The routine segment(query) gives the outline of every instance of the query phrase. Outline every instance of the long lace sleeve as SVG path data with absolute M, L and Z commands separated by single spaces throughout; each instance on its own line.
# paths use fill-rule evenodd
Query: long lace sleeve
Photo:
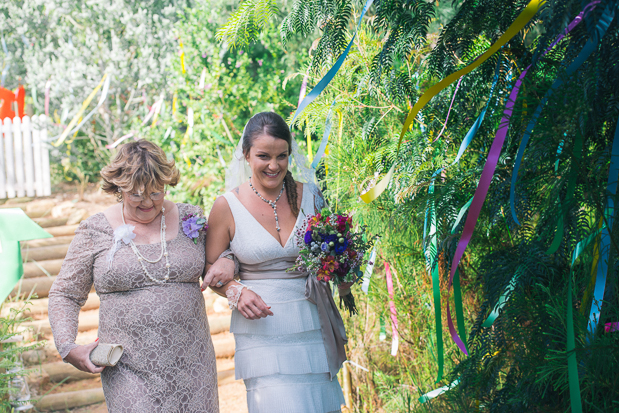
M 63 360 L 72 349 L 78 346 L 75 342 L 78 331 L 78 316 L 80 309 L 85 303 L 93 283 L 94 246 L 88 224 L 84 220 L 76 231 L 76 235 L 71 243 L 67 254 L 62 265 L 60 272 L 53 284 L 49 294 L 49 318 L 56 346 Z

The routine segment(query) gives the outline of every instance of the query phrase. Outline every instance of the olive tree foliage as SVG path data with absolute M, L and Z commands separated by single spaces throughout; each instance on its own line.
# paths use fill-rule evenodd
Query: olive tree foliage
M 3 66 L 6 70 L 5 87 L 14 89 L 19 83 L 25 86 L 35 113 L 43 113 L 46 82 L 50 81 L 50 112 L 59 133 L 77 112 L 86 98 L 106 73 L 110 76 L 110 88 L 106 102 L 95 115 L 91 124 L 83 127 L 80 133 L 99 148 L 104 144 L 110 143 L 127 132 L 126 127 L 136 118 L 146 115 L 148 106 L 153 104 L 153 96 L 170 90 L 169 68 L 173 59 L 178 59 L 179 43 L 173 26 L 189 3 L 170 0 L 155 0 L 135 2 L 119 0 L 62 1 L 54 0 L 4 0 L 0 6 L 0 34 L 7 47 L 0 52 Z

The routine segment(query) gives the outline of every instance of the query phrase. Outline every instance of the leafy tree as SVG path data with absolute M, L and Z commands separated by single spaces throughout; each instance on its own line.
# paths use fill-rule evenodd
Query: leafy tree
M 398 153 L 395 144 L 405 115 L 421 93 L 441 79 L 471 63 L 504 33 L 527 2 L 459 1 L 451 11 L 427 2 L 376 1 L 345 65 L 324 94 L 305 110 L 299 121 L 311 134 L 321 132 L 328 108 L 335 98 L 342 128 L 331 136 L 329 157 L 325 160 L 324 182 L 330 203 L 344 210 L 355 210 L 373 234 L 381 235 L 380 249 L 383 259 L 393 263 L 399 273 L 396 303 L 400 320 L 401 357 L 389 359 L 387 346 L 378 340 L 379 319 L 388 320 L 387 293 L 376 276 L 363 316 L 349 322 L 352 358 L 370 367 L 370 374 L 358 373 L 359 411 L 411 411 L 476 411 L 481 406 L 491 411 L 564 411 L 570 405 L 567 368 L 567 330 L 568 280 L 572 277 L 576 347 L 583 408 L 587 411 L 612 411 L 619 384 L 610 366 L 617 366 L 618 337 L 599 328 L 593 341 L 586 334 L 595 264 L 595 246 L 588 247 L 574 266 L 570 265 L 576 244 L 596 231 L 603 219 L 610 152 L 618 119 L 617 44 L 619 32 L 616 18 L 594 52 L 571 78 L 565 77 L 565 69 L 594 34 L 603 11 L 617 9 L 617 1 L 601 1 L 572 32 L 547 55 L 541 54 L 585 6 L 579 1 L 548 1 L 540 13 L 499 52 L 462 80 L 456 93 L 455 83 L 433 99 L 415 121 Z M 443 306 L 452 297 L 446 286 L 451 263 L 466 216 L 466 203 L 474 193 L 490 147 L 499 126 L 507 97 L 517 77 L 531 64 L 511 117 L 509 133 L 471 243 L 458 269 L 467 313 L 469 358 L 456 351 L 445 328 L 446 372 L 441 386 L 459 378 L 459 385 L 425 406 L 414 402 L 415 397 L 435 387 L 436 347 L 433 316 L 424 309 L 433 303 L 424 255 L 433 255 L 439 271 Z M 322 36 L 311 64 L 317 82 L 349 40 L 359 2 L 333 1 L 313 2 L 295 1 L 279 27 L 284 39 L 292 33 Z M 535 109 L 557 77 L 565 80 L 545 105 L 524 155 L 517 181 L 515 210 L 521 225 L 511 218 L 509 195 L 515 155 Z M 610 230 L 612 241 L 601 325 L 619 319 L 617 298 L 617 220 Z M 381 198 L 366 206 L 357 196 L 383 176 L 395 162 L 395 175 Z M 486 103 L 490 107 L 478 132 L 458 164 L 452 165 L 462 140 Z M 437 250 L 429 249 L 423 225 L 432 204 L 437 218 Z M 509 299 L 491 328 L 481 326 L 506 291 Z M 436 15 L 445 19 L 436 37 L 429 34 Z M 236 15 L 225 28 L 241 27 L 243 15 Z M 498 76 L 493 98 L 488 99 L 495 72 Z M 227 31 L 227 41 L 237 41 L 233 31 Z M 438 139 L 449 112 L 447 128 Z M 439 315 L 445 327 L 446 315 Z

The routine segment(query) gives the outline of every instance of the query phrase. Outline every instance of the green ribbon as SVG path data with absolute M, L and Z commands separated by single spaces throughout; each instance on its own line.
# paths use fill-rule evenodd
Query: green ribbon
M 557 229 L 555 233 L 553 241 L 546 254 L 549 255 L 554 254 L 558 249 L 564 236 L 564 222 L 567 211 L 573 199 L 575 190 L 578 173 L 580 168 L 583 145 L 583 137 L 578 129 L 574 143 L 573 160 L 569 175 L 565 202 L 561 203 L 560 197 L 558 201 L 561 206 L 557 224 Z M 558 168 L 558 162 L 555 166 L 555 172 Z
M 23 263 L 21 252 L 20 241 L 36 239 L 48 238 L 53 236 L 44 230 L 27 216 L 21 208 L 7 208 L 5 209 L 0 209 L 0 267 L 2 271 L 0 278 L 0 302 L 1 304 L 12 291 L 23 275 Z
M 384 317 L 381 313 L 379 320 L 380 326 L 379 341 L 384 341 L 386 338 L 386 329 Z

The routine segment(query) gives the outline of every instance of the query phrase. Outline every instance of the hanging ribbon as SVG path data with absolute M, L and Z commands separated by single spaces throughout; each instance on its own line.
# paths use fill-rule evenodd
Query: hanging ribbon
M 460 86 L 461 82 L 463 78 L 461 77 L 458 81 L 450 104 L 446 118 L 446 119 L 440 132 L 436 139 L 433 141 L 436 142 L 441 137 L 446 127 L 455 98 Z
M 376 244 L 372 250 L 370 254 L 366 268 L 363 277 L 362 290 L 367 296 L 369 290 L 370 282 L 372 275 L 375 263 L 376 257 Z
M 65 140 L 68 135 L 72 133 L 76 133 L 86 121 L 88 121 L 105 101 L 109 89 L 110 79 L 106 73 L 96 87 L 86 99 L 77 113 L 59 137 L 52 138 L 51 140 L 58 139 L 55 143 L 53 141 L 51 144 L 56 147 L 60 146 Z M 84 112 L 94 98 L 96 94 L 103 85 L 101 96 L 96 106 L 86 117 L 82 118 Z M 74 129 L 73 126 L 81 119 L 78 125 Z
M 426 258 L 428 270 L 431 274 L 433 289 L 433 295 L 435 318 L 435 324 L 437 347 L 437 363 L 438 367 L 436 384 L 442 379 L 444 366 L 444 347 L 442 335 L 442 329 L 440 279 L 438 268 L 438 257 L 437 259 L 438 246 L 436 230 L 436 214 L 434 206 L 434 199 L 428 200 L 428 207 L 426 211 L 426 222 L 424 222 L 424 244 L 425 246 L 426 223 L 429 214 L 431 219 L 430 236 L 431 239 L 429 251 L 426 251 Z M 450 165 L 454 165 L 459 161 L 483 122 L 488 107 L 493 96 L 494 91 L 499 79 L 501 62 L 499 58 L 496 66 L 493 81 L 486 104 L 478 117 L 470 129 L 465 136 L 461 144 L 456 157 Z M 462 305 L 459 275 L 454 284 L 454 295 L 458 328 L 460 334 L 464 336 L 465 330 Z M 460 211 L 452 230 L 452 235 L 464 214 L 472 202 L 473 197 Z M 434 179 L 445 169 L 441 168 L 433 173 L 428 191 L 430 195 L 434 193 Z M 466 345 L 463 344 L 466 350 Z
M 524 272 L 526 268 L 524 265 L 520 265 L 511 279 L 508 285 L 505 290 L 501 295 L 491 313 L 487 318 L 481 326 L 485 328 L 491 327 L 494 322 L 509 299 L 512 292 L 515 288 L 517 284 L 518 279 Z
M 363 17 L 373 2 L 373 0 L 367 0 L 363 8 L 358 21 L 357 27 L 353 36 L 347 47 L 330 70 L 327 73 L 301 102 L 296 110 L 291 124 L 294 124 L 294 122 L 300 113 L 322 92 L 335 76 L 339 70 L 347 56 L 352 46 L 361 25 Z
M 599 321 L 605 290 L 608 267 L 610 256 L 610 237 L 609 230 L 613 227 L 615 213 L 614 206 L 614 200 L 617 190 L 617 182 L 619 179 L 619 119 L 618 119 L 612 147 L 608 179 L 606 193 L 606 206 L 604 211 L 606 228 L 602 232 L 600 250 L 601 257 L 598 264 L 593 301 L 590 312 L 588 327 L 588 336 L 587 341 L 593 340 Z
M 453 278 L 458 265 L 471 238 L 488 191 L 506 136 L 509 127 L 509 123 L 519 90 L 522 83 L 522 79 L 526 73 L 526 69 L 517 81 L 509 96 L 499 128 L 491 147 L 477 188 L 466 220 L 463 232 L 460 239 L 452 262 L 448 287 L 449 292 L 453 283 Z M 447 319 L 451 336 L 453 340 L 464 353 L 468 355 L 465 348 L 464 344 L 456 332 L 451 317 L 449 302 L 447 308 Z M 598 29 L 602 29 L 605 33 L 606 29 L 610 23 L 604 16 L 614 15 L 613 8 L 607 8 L 598 25 Z
M 182 40 L 179 39 L 180 49 L 180 60 L 182 72 L 184 74 L 186 73 L 184 57 L 185 56 L 183 46 Z
M 328 141 L 332 126 L 332 117 L 333 109 L 336 103 L 336 100 L 334 100 L 329 109 L 325 125 L 325 129 L 323 135 L 319 148 L 314 156 L 311 166 L 315 171 L 325 151 Z
M 153 122 L 151 128 L 153 127 L 156 121 L 157 116 L 163 104 L 164 97 L 162 93 L 160 96 L 160 100 L 151 106 L 149 112 L 141 124 L 143 126 L 149 121 L 152 116 L 153 118 Z M 112 143 L 105 146 L 108 149 L 112 149 L 116 147 L 125 140 L 134 136 L 136 132 L 131 130 L 129 133 L 124 135 Z M 167 137 L 167 134 L 164 138 L 164 141 Z
M 590 279 L 585 290 L 581 304 L 580 311 L 583 316 L 587 311 L 587 303 L 589 303 L 595 286 L 597 272 L 597 268 L 600 256 L 600 249 L 601 237 L 598 237 L 594 246 L 593 260 L 592 262 Z M 599 224 L 599 228 L 601 228 L 603 224 L 603 219 L 601 219 Z
M 386 278 L 388 291 L 390 299 L 389 304 L 391 314 L 392 328 L 392 342 L 391 355 L 396 357 L 399 345 L 398 328 L 398 324 L 396 308 L 393 300 L 394 298 L 394 292 L 392 276 L 390 267 L 389 263 L 385 262 Z
M 515 188 L 519 170 L 523 155 L 533 130 L 536 125 L 543 108 L 556 89 L 563 85 L 565 79 L 569 78 L 588 58 L 597 48 L 599 41 L 605 34 L 610 24 L 614 17 L 614 5 L 608 5 L 598 22 L 594 36 L 588 40 L 579 54 L 568 67 L 563 76 L 555 80 L 540 102 L 527 126 L 517 153 L 512 174 L 510 192 L 510 204 L 512 216 L 516 224 L 520 225 L 515 210 Z M 565 32 L 558 37 L 543 53 L 542 57 L 546 55 L 549 51 L 584 19 L 587 13 L 594 9 L 600 3 L 597 0 L 588 4 L 583 10 L 568 26 Z M 531 65 L 529 65 L 522 73 L 519 78 L 520 83 L 525 76 Z
M 577 363 L 575 349 L 575 339 L 573 317 L 573 307 L 572 303 L 573 299 L 572 283 L 573 273 L 573 265 L 580 255 L 593 239 L 597 237 L 600 232 L 607 228 L 604 227 L 591 234 L 586 238 L 578 243 L 573 251 L 568 283 L 567 312 L 566 316 L 567 348 L 568 380 L 570 396 L 571 408 L 572 413 L 582 413 L 582 406 L 579 383 Z
M 460 379 L 456 379 L 450 384 L 431 391 L 421 396 L 418 400 L 420 403 L 424 403 L 450 390 L 458 385 L 460 381 Z
M 557 229 L 550 247 L 546 253 L 548 255 L 554 254 L 558 249 L 564 236 L 564 221 L 569 207 L 572 202 L 573 196 L 575 191 L 578 174 L 580 168 L 583 145 L 583 137 L 579 130 L 577 130 L 573 151 L 573 159 L 568 178 L 565 201 L 561 202 L 560 196 L 558 199 L 560 210 L 557 222 Z
M 545 0 L 531 0 L 531 1 L 501 37 L 487 51 L 471 64 L 460 70 L 448 76 L 427 90 L 420 98 L 410 111 L 405 121 L 399 137 L 396 153 L 398 152 L 403 140 L 405 134 L 409 129 L 413 121 L 422 108 L 436 95 L 461 77 L 469 73 L 478 67 L 514 37 L 537 13 L 541 7 L 545 4 Z M 394 172 L 396 166 L 395 161 L 385 177 L 372 188 L 360 197 L 365 203 L 369 203 L 379 197 L 381 193 L 385 190 Z
M 379 341 L 384 341 L 386 338 L 386 330 L 385 321 L 383 315 L 381 314 L 379 318 L 380 328 L 379 337 Z
M 45 99 L 44 106 L 45 114 L 49 119 L 49 109 L 50 95 L 51 83 L 51 79 L 46 82 L 45 87 Z
M 0 83 L 0 87 L 4 87 L 5 79 L 11 65 L 10 64 L 10 60 L 9 60 L 6 65 L 3 69 L 1 75 Z M 5 55 L 9 58 L 9 54 L 7 46 L 3 35 L 1 38 L 2 47 Z

